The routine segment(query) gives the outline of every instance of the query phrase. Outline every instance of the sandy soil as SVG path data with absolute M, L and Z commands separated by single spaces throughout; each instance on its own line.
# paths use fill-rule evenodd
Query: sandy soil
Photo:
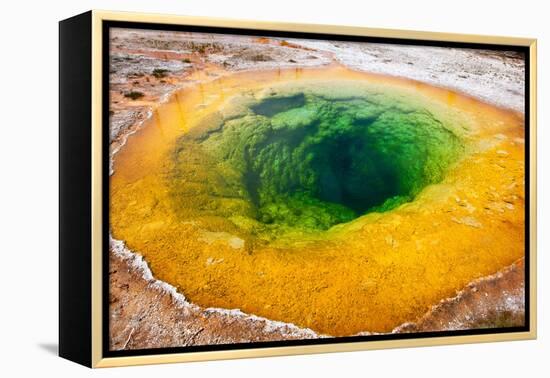
M 293 40 L 287 41 L 248 37 L 236 40 L 232 36 L 214 40 L 210 35 L 196 35 L 153 31 L 137 32 L 120 29 L 111 35 L 111 153 L 113 158 L 129 136 L 136 131 L 175 90 L 240 71 L 327 65 L 335 61 L 355 69 L 397 75 L 455 89 L 497 105 L 519 111 L 523 111 L 523 61 L 513 54 L 494 54 L 489 52 L 446 49 L 405 48 L 377 45 L 351 46 L 340 44 Z M 127 250 L 123 253 L 115 247 L 111 252 L 110 328 L 112 349 L 134 349 L 167 346 L 178 346 L 320 337 L 310 330 L 233 311 L 201 308 L 188 302 L 170 286 L 154 279 L 144 262 Z M 452 298 L 445 300 L 416 321 L 397 327 L 393 332 L 411 332 L 427 330 L 466 329 L 502 323 L 514 325 L 522 324 L 524 315 L 523 299 L 524 295 L 522 262 L 518 263 L 492 276 L 473 282 Z M 132 92 L 140 93 L 136 99 L 131 98 Z

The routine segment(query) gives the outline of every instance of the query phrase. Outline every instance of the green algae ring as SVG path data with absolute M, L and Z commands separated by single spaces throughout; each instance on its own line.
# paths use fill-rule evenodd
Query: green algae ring
M 178 140 L 174 153 L 175 167 L 170 179 L 174 207 L 182 214 L 193 214 L 193 218 L 222 217 L 247 233 L 268 241 L 285 235 L 320 232 L 373 212 L 387 212 L 413 199 L 426 186 L 441 181 L 450 165 L 465 151 L 455 125 L 437 117 L 434 107 L 381 87 L 350 82 L 330 82 L 306 85 L 283 85 L 258 93 L 239 96 L 223 109 L 211 114 L 190 132 Z

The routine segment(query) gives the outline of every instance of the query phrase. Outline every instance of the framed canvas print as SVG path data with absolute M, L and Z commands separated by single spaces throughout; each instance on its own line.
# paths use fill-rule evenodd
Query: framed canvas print
M 532 39 L 447 34 L 320 25 L 306 25 L 93 11 L 60 22 L 60 356 L 91 367 L 98 367 L 398 347 L 526 339 L 536 338 L 535 245 L 536 41 Z

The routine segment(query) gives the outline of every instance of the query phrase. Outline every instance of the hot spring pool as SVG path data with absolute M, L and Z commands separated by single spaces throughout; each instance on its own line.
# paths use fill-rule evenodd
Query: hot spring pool
M 156 277 L 177 287 L 190 301 L 204 307 L 238 308 L 245 312 L 309 328 L 328 335 L 343 336 L 365 331 L 388 332 L 404 322 L 412 321 L 474 279 L 492 273 L 521 257 L 524 252 L 523 119 L 515 113 L 507 112 L 447 90 L 405 80 L 355 72 L 338 66 L 321 69 L 239 73 L 195 85 L 176 93 L 170 101 L 155 108 L 152 116 L 115 156 L 110 185 L 111 194 L 110 217 L 112 235 L 143 256 Z
M 226 117 L 219 111 L 204 118 L 197 127 L 179 139 L 175 147 L 175 168 L 171 177 L 173 202 L 176 209 L 186 215 L 193 208 L 202 216 L 223 216 L 255 233 L 273 237 L 285 232 L 326 230 L 335 225 L 345 223 L 371 212 L 386 212 L 412 200 L 426 186 L 441 181 L 450 165 L 456 161 L 464 150 L 463 144 L 455 132 L 458 128 L 455 124 L 447 124 L 428 109 L 391 93 L 377 92 L 381 89 L 344 82 L 312 83 L 309 88 L 286 86 L 262 95 L 259 99 L 242 96 L 225 110 L 231 117 Z

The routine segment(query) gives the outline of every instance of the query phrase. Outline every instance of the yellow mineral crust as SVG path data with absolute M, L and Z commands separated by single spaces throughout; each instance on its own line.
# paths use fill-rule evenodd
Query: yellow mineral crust
M 110 180 L 110 227 L 114 237 L 125 241 L 130 249 L 144 256 L 156 277 L 173 285 L 192 302 L 204 307 L 238 308 L 245 312 L 310 328 L 320 333 L 336 336 L 352 335 L 362 331 L 387 332 L 406 321 L 414 321 L 442 299 L 452 296 L 470 281 L 493 273 L 524 256 L 524 192 L 524 121 L 522 115 L 496 108 L 460 94 L 408 80 L 355 72 L 342 67 L 333 66 L 326 68 L 236 73 L 200 83 L 176 93 L 170 101 L 155 108 L 153 115 L 114 157 L 114 172 Z M 370 213 L 344 225 L 338 225 L 313 237 L 257 245 L 237 228 L 213 219 L 208 230 L 202 224 L 175 214 L 171 205 L 168 177 L 174 163 L 170 156 L 179 137 L 233 96 L 248 91 L 252 92 L 280 83 L 318 79 L 364 80 L 401 89 L 454 109 L 468 120 L 469 131 L 464 135 L 467 152 L 449 171 L 442 182 L 427 187 L 411 202 L 384 213 Z

